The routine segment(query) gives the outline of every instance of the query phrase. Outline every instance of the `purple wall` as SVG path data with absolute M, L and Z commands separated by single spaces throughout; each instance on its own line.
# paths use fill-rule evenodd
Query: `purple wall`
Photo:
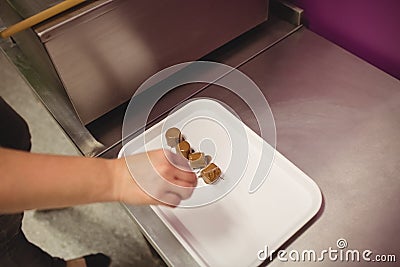
M 306 26 L 316 33 L 339 45 L 358 56 L 397 78 L 400 79 L 400 0 L 292 0 L 296 5 L 304 9 L 305 21 Z

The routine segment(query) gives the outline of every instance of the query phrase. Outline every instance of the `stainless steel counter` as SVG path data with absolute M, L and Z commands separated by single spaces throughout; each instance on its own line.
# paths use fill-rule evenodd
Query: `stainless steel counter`
M 257 83 L 270 103 L 276 121 L 277 131 L 277 149 L 315 180 L 320 187 L 324 197 L 324 204 L 317 216 L 283 246 L 288 250 L 295 249 L 299 250 L 312 249 L 319 252 L 330 247 L 336 248 L 336 242 L 340 237 L 347 240 L 349 249 L 370 250 L 375 254 L 396 254 L 400 245 L 400 213 L 398 208 L 400 203 L 400 162 L 398 158 L 400 151 L 400 82 L 392 77 L 308 30 L 303 28 L 238 68 L 248 75 Z M 129 212 L 141 228 L 144 234 L 168 263 L 175 266 L 193 266 L 193 260 L 149 208 L 128 207 Z M 195 95 L 195 97 L 212 97 L 223 101 L 232 107 L 250 127 L 257 131 L 253 116 L 249 116 L 249 109 L 238 99 L 226 90 L 215 86 L 210 86 Z M 276 259 L 268 264 L 274 266 L 289 265 Z M 322 264 L 328 266 L 337 264 L 327 259 Z M 344 265 L 363 265 L 366 263 L 348 262 Z M 316 263 L 304 262 L 300 266 L 309 266 Z M 367 266 L 380 265 L 380 263 L 371 263 Z M 385 266 L 395 266 L 388 262 Z

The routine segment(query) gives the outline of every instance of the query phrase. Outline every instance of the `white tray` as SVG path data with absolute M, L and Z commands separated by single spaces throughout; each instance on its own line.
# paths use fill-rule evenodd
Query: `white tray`
M 180 128 L 192 145 L 200 144 L 204 138 L 210 138 L 217 147 L 203 146 L 202 150 L 207 153 L 216 152 L 213 159 L 221 168 L 224 173 L 224 180 L 211 187 L 216 190 L 225 186 L 229 181 L 235 179 L 234 175 L 235 171 L 227 171 L 230 158 L 235 147 L 231 147 L 230 140 L 226 137 L 232 130 L 232 124 L 236 127 L 240 124 L 246 132 L 249 145 L 248 155 L 250 160 L 243 171 L 243 177 L 234 189 L 221 199 L 211 204 L 196 208 L 177 208 L 173 209 L 159 206 L 152 206 L 154 211 L 176 237 L 183 246 L 201 266 L 257 266 L 261 263 L 257 258 L 257 252 L 268 246 L 269 251 L 277 249 L 317 213 L 320 208 L 322 199 L 320 191 L 316 183 L 276 150 L 275 158 L 267 178 L 260 188 L 254 193 L 249 194 L 249 185 L 253 179 L 257 163 L 252 157 L 259 154 L 260 142 L 266 144 L 259 136 L 241 122 L 219 103 L 211 100 L 202 99 L 193 101 L 171 114 L 164 120 L 145 131 L 146 147 L 143 147 L 143 136 L 139 136 L 124 146 L 119 153 L 119 157 L 162 147 L 165 131 L 174 123 L 176 127 Z M 204 188 L 204 184 L 199 182 L 199 186 Z M 266 168 L 269 168 L 269 163 L 265 162 Z M 194 199 L 197 192 L 195 188 Z M 241 174 L 241 169 L 236 171 Z

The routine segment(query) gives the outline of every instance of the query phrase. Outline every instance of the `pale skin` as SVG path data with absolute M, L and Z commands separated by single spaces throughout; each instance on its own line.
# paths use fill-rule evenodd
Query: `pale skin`
M 42 209 L 57 208 L 99 202 L 107 202 L 118 201 L 133 205 L 165 205 L 167 204 L 146 194 L 135 181 L 128 169 L 125 159 L 105 159 L 37 154 L 18 151 L 10 149 L 0 148 L 0 213 L 14 213 L 32 209 Z M 161 176 L 170 183 L 178 186 L 164 187 L 161 183 L 153 182 L 156 188 L 161 200 L 167 200 L 169 206 L 176 206 L 182 200 L 190 197 L 197 183 L 197 179 L 194 173 L 186 170 L 185 162 L 168 152 L 161 150 L 156 150 L 145 153 L 129 156 L 126 160 L 148 169 L 136 173 L 147 177 L 139 177 L 143 179 L 152 179 L 156 181 Z M 86 266 L 83 258 L 67 262 L 68 267 Z M 183 169 L 177 168 L 167 160 L 167 156 L 175 159 Z M 150 169 L 145 163 L 149 158 L 152 164 Z

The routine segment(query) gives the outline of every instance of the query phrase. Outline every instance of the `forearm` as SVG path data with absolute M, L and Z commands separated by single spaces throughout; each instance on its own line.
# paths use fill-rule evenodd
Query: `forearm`
M 0 148 L 0 213 L 16 212 L 28 209 L 62 207 L 96 202 L 117 201 L 117 195 L 115 191 L 115 179 L 118 172 L 115 168 L 115 160 L 108 160 L 104 159 L 47 155 L 35 154 Z

